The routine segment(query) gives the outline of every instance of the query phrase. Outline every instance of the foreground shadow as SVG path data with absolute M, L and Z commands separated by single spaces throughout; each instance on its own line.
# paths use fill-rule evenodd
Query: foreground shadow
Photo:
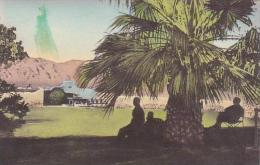
M 237 165 L 241 164 L 245 165 L 257 165 L 258 159 L 257 151 L 246 151 L 246 145 L 225 145 L 223 142 L 221 146 L 211 145 L 217 143 L 210 141 L 216 137 L 212 134 L 210 135 L 214 137 L 208 137 L 208 143 L 199 147 L 181 146 L 167 146 L 154 142 L 148 142 L 125 144 L 118 144 L 115 137 L 71 137 L 49 138 L 0 138 L 0 164 L 9 165 L 62 165 L 141 165 L 204 165 Z M 228 138 L 226 134 L 223 138 Z

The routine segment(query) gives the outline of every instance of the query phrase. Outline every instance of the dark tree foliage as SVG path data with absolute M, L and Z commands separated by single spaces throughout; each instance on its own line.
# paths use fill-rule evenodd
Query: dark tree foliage
M 63 103 L 65 96 L 65 94 L 63 90 L 58 88 L 54 89 L 51 91 L 51 92 L 49 96 L 49 100 L 52 105 L 59 105 Z
M 16 89 L 14 84 L 9 84 L 5 81 L 1 79 L 0 80 L 0 129 L 7 129 L 14 126 L 15 120 L 15 118 L 22 120 L 23 118 L 29 110 L 29 109 L 28 105 L 24 102 L 22 97 L 18 94 L 14 93 Z M 12 62 L 26 58 L 28 56 L 27 52 L 25 52 L 23 47 L 22 45 L 22 41 L 16 41 L 16 36 L 15 32 L 16 28 L 12 27 L 8 28 L 0 23 L 0 65 L 3 64 L 8 64 L 8 62 Z M 6 114 L 10 114 L 13 118 L 8 118 Z M 9 96 L 4 97 L 3 98 L 3 94 L 7 94 Z
M 16 28 L 14 27 L 8 28 L 5 26 L 1 24 L 0 25 L 0 64 L 6 64 L 10 61 L 13 62 L 17 60 L 21 60 L 27 57 L 28 57 L 27 51 L 26 53 L 22 45 L 22 41 L 16 41 L 16 36 L 15 32 Z
M 13 115 L 14 117 L 18 117 L 19 119 L 23 119 L 23 118 L 29 110 L 28 105 L 28 104 L 24 102 L 22 97 L 20 95 L 16 94 L 12 94 L 8 97 L 3 98 L 1 102 L 0 101 L 0 106 L 1 110 L 3 113 L 7 113 Z
M 251 28 L 246 34 L 245 36 L 241 38 L 238 42 L 229 48 L 227 50 L 227 54 L 231 63 L 242 68 L 243 68 L 250 73 L 256 76 L 259 74 L 260 51 L 260 43 L 259 45 L 260 39 L 260 32 L 255 28 Z
M 0 79 L 0 95 L 1 97 L 1 93 L 5 93 L 14 91 L 15 89 L 15 88 L 14 84 L 9 84 L 5 81 Z
M 15 88 L 14 84 L 9 84 L 5 81 L 0 79 L 0 129 L 4 130 L 15 127 L 16 119 L 22 120 L 29 110 L 28 104 L 24 102 L 22 97 L 18 94 L 15 93 L 16 88 Z M 4 94 L 10 95 L 2 98 L 3 93 Z M 12 116 L 12 118 L 7 117 L 6 113 Z

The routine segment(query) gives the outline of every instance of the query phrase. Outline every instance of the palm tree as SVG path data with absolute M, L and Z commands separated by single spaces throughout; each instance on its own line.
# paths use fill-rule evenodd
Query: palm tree
M 252 7 L 255 2 L 248 0 L 210 0 L 209 2 L 205 0 L 140 0 L 131 4 L 130 14 L 123 14 L 117 17 L 111 28 L 115 32 L 106 36 L 95 51 L 96 57 L 81 67 L 78 79 L 79 84 L 84 88 L 91 80 L 95 80 L 96 88 L 102 98 L 109 102 L 108 107 L 113 107 L 117 98 L 121 95 L 130 96 L 137 95 L 142 96 L 145 94 L 155 97 L 167 87 L 169 98 L 166 107 L 167 113 L 165 137 L 169 142 L 175 142 L 184 144 L 201 142 L 203 137 L 203 128 L 201 122 L 201 105 L 200 101 L 203 99 L 213 102 L 218 102 L 229 93 L 243 94 L 248 102 L 254 102 L 260 97 L 260 89 L 256 84 L 260 82 L 256 77 L 243 69 L 230 63 L 227 58 L 227 52 L 211 43 L 215 40 L 230 38 L 227 32 L 234 29 L 238 26 L 237 22 L 239 21 L 248 25 L 252 25 L 248 15 L 252 14 Z
M 245 36 L 239 39 L 239 41 L 230 47 L 228 48 L 226 52 L 230 61 L 235 65 L 245 69 L 246 70 L 252 74 L 256 76 L 258 76 L 260 69 L 259 71 L 260 49 L 260 34 L 257 30 L 256 28 L 251 28 L 246 34 Z

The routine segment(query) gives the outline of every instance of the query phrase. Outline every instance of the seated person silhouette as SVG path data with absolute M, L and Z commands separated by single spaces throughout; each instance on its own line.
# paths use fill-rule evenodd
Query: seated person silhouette
M 244 110 L 242 106 L 240 105 L 241 99 L 237 97 L 236 96 L 233 100 L 233 105 L 228 107 L 223 111 L 225 112 L 220 112 L 217 118 L 215 125 L 212 127 L 219 128 L 220 128 L 222 123 L 225 122 L 232 124 L 237 123 L 240 117 L 244 117 Z
M 148 112 L 145 125 L 144 124 L 145 133 L 145 137 L 149 138 L 150 139 L 159 140 L 157 139 L 162 139 L 163 135 L 164 127 L 164 122 L 163 120 L 158 118 L 154 118 L 154 113 L 152 112 Z
M 139 97 L 135 97 L 133 101 L 133 105 L 135 106 L 134 110 L 132 112 L 132 119 L 130 123 L 126 126 L 120 129 L 118 135 L 118 139 L 121 140 L 129 138 L 136 138 L 142 135 L 145 118 L 144 117 L 144 112 L 140 104 L 140 99 Z

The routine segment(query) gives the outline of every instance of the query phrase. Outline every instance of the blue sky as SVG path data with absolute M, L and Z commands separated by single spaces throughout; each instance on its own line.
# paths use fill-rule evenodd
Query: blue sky
M 43 1 L 37 0 L 0 0 L 0 22 L 8 26 L 15 26 L 17 29 L 17 36 L 18 40 L 22 40 L 25 48 L 31 57 L 37 57 L 38 55 L 34 40 L 34 36 L 36 32 L 36 18 L 39 12 L 38 8 L 44 4 L 48 9 L 48 18 L 50 27 L 59 52 L 60 61 L 63 61 L 71 59 L 89 59 L 93 58 L 93 51 L 97 45 L 98 41 L 105 35 L 108 30 L 108 27 L 120 11 L 121 12 L 127 11 L 126 9 L 118 7 L 114 5 L 111 6 L 97 1 L 87 0 L 82 1 L 80 0 L 73 1 L 65 0 L 47 0 Z
M 59 52 L 59 61 L 64 61 L 72 59 L 92 59 L 94 54 L 93 50 L 96 48 L 98 42 L 108 31 L 109 26 L 117 15 L 121 12 L 127 12 L 127 9 L 123 7 L 118 8 L 116 5 L 107 5 L 106 3 L 102 3 L 97 0 L 31 0 L 0 0 L 0 22 L 8 26 L 15 26 L 17 29 L 17 36 L 18 40 L 22 40 L 25 48 L 31 57 L 38 57 L 36 46 L 34 40 L 34 36 L 36 32 L 36 18 L 39 12 L 38 8 L 44 5 L 48 8 L 48 18 L 50 27 Z M 257 9 L 252 18 L 254 26 L 260 27 L 260 3 L 258 2 L 256 6 Z M 217 44 L 223 47 L 226 47 L 233 43 L 229 41 L 227 42 L 218 42 Z M 240 33 L 243 34 L 246 30 L 246 28 L 242 28 Z

